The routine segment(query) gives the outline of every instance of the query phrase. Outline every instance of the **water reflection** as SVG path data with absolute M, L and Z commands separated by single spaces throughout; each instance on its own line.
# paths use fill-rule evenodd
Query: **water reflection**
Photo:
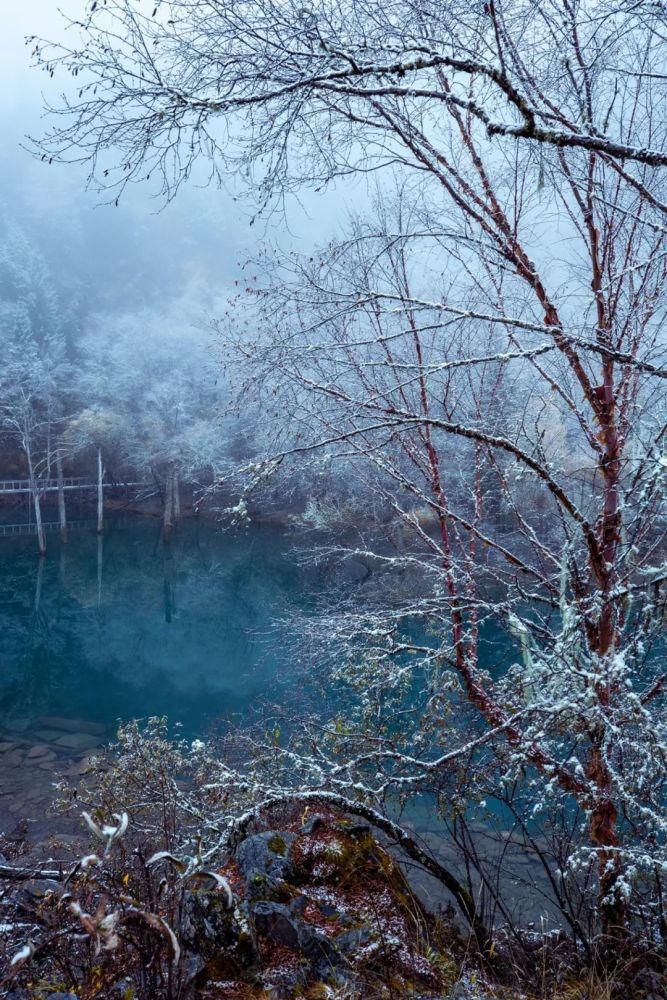
M 13 720 L 55 715 L 113 723 L 116 719 L 164 713 L 183 724 L 187 732 L 199 732 L 213 719 L 242 711 L 263 695 L 277 696 L 287 655 L 276 636 L 268 637 L 272 620 L 306 601 L 306 584 L 290 555 L 290 539 L 271 528 L 256 526 L 240 533 L 221 533 L 214 524 L 186 521 L 167 548 L 162 544 L 158 522 L 138 518 L 122 524 L 110 523 L 103 538 L 85 530 L 72 535 L 67 547 L 53 541 L 46 560 L 36 558 L 33 538 L 12 538 L 0 540 L 0 640 L 3 667 L 0 682 L 0 729 Z

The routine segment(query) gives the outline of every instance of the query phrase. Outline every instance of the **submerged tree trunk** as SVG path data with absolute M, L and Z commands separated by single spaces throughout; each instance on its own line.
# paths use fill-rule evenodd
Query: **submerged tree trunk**
M 103 492 L 103 476 L 104 472 L 102 462 L 101 448 L 98 448 L 97 457 L 97 533 L 101 534 L 103 530 L 103 505 L 104 501 Z
M 97 540 L 97 604 L 98 610 L 101 606 L 102 600 L 103 568 L 103 539 L 102 534 L 99 534 Z
M 181 517 L 180 485 L 179 480 L 178 472 L 174 470 L 173 477 L 173 517 L 175 522 L 179 521 Z
M 174 499 L 174 477 L 172 471 L 168 470 L 166 478 L 165 485 L 164 514 L 163 523 L 163 535 L 165 543 L 170 540 L 173 527 Z
M 64 486 L 62 462 L 61 452 L 57 452 L 56 461 L 58 496 L 59 527 L 60 533 L 60 538 L 63 543 L 67 543 L 67 525 Z
M 43 586 L 44 568 L 44 559 L 39 559 L 35 581 L 34 610 L 35 615 L 39 615 L 40 610 Z
M 163 556 L 163 574 L 165 623 L 171 623 L 175 609 L 175 576 L 173 552 L 170 546 L 165 546 Z

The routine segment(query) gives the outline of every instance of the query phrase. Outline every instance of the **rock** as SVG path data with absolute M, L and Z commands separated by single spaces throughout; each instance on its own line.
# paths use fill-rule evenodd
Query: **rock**
M 46 716 L 40 718 L 38 721 L 40 725 L 48 729 L 57 730 L 75 734 L 82 733 L 97 736 L 103 736 L 109 728 L 103 724 L 76 719 L 72 719 L 55 716 Z
M 67 776 L 74 777 L 79 777 L 89 773 L 91 766 L 91 761 L 88 755 L 80 760 L 74 762 L 66 772 Z
M 18 822 L 14 828 L 9 833 L 5 835 L 5 840 L 15 843 L 23 843 L 26 839 L 28 832 L 28 823 L 27 819 L 23 818 L 18 821 Z
M 283 904 L 269 901 L 260 901 L 251 905 L 250 914 L 254 927 L 258 935 L 268 938 L 278 944 L 296 951 L 300 945 L 300 929 L 297 922 L 290 913 L 289 907 Z
M 348 964 L 335 943 L 319 930 L 305 923 L 300 923 L 298 928 L 299 936 L 299 949 L 310 964 L 315 979 L 327 979 Z
M 99 740 L 95 737 L 85 733 L 68 733 L 58 737 L 54 742 L 59 746 L 76 750 L 89 749 L 99 746 Z
M 25 733 L 30 727 L 30 719 L 20 718 L 18 719 L 11 720 L 3 722 L 4 728 L 13 733 Z
M 335 938 L 335 942 L 336 946 L 340 952 L 346 955 L 351 954 L 363 947 L 371 941 L 373 937 L 371 930 L 367 927 L 361 926 L 344 932 Z
M 21 896 L 28 902 L 33 903 L 53 894 L 58 895 L 62 894 L 63 890 L 61 883 L 53 879 L 42 879 L 37 878 L 30 879 L 22 883 L 19 891 Z
M 293 903 L 295 890 L 281 878 L 277 878 L 258 872 L 252 872 L 246 883 L 246 897 L 248 902 L 265 901 L 288 904 Z
M 17 748 L 18 744 L 14 742 L 0 742 L 0 753 L 4 753 L 8 751 Z
M 63 736 L 62 731 L 51 729 L 41 729 L 36 731 L 34 735 L 36 739 L 44 743 L 53 743 Z
M 188 984 L 193 984 L 197 978 L 206 968 L 206 962 L 200 954 L 193 954 L 186 957 L 182 963 L 185 981 Z
M 261 971 L 260 981 L 264 989 L 261 995 L 268 1000 L 293 1000 L 297 996 L 303 995 L 303 985 L 305 981 L 304 969 L 279 963 L 277 967 L 273 966 Z
M 184 893 L 177 936 L 185 950 L 208 961 L 224 952 L 235 956 L 235 960 L 251 966 L 256 957 L 249 935 L 243 935 L 239 926 L 234 912 L 228 909 L 226 894 L 219 891 L 206 892 L 198 891 L 189 891 Z
M 46 758 L 51 759 L 55 759 L 56 755 L 47 745 L 39 744 L 31 747 L 26 756 L 27 759 L 34 760 Z
M 37 786 L 31 786 L 24 792 L 24 798 L 26 801 L 33 802 L 37 800 L 42 799 L 48 802 L 52 799 L 52 790 L 48 787 L 44 788 Z
M 284 880 L 288 879 L 291 868 L 289 854 L 295 835 L 291 833 L 278 833 L 273 830 L 246 838 L 238 847 L 236 853 L 236 860 L 243 875 L 250 884 L 255 876 L 268 876 L 273 879 Z
M 307 835 L 311 834 L 318 828 L 323 825 L 325 821 L 324 817 L 319 814 L 314 814 L 301 826 L 301 833 Z
M 308 994 L 307 989 L 354 991 L 369 946 L 379 942 L 368 912 L 375 912 L 375 902 L 391 911 L 394 940 L 404 943 L 400 956 L 388 958 L 397 977 L 397 997 L 407 980 L 403 965 L 405 954 L 417 964 L 407 966 L 410 982 L 416 976 L 428 990 L 441 978 L 420 951 L 421 940 L 411 934 L 414 921 L 413 904 L 407 910 L 399 887 L 395 888 L 379 858 L 382 850 L 365 824 L 352 825 L 314 814 L 298 833 L 269 831 L 247 837 L 236 849 L 234 862 L 229 860 L 230 878 L 235 887 L 236 903 L 234 911 L 227 910 L 226 899 L 217 891 L 188 890 L 184 895 L 177 935 L 183 947 L 189 998 L 205 985 L 214 968 L 216 979 L 235 980 L 241 969 L 266 991 L 263 995 L 285 999 Z M 410 994 L 426 1000 L 427 993 Z

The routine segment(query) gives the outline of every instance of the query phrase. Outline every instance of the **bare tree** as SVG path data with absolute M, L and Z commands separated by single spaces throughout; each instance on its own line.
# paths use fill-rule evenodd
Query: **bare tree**
M 209 350 L 212 339 L 209 323 L 196 325 L 195 321 L 201 304 L 192 291 L 158 310 L 145 309 L 136 313 L 102 314 L 92 318 L 80 343 L 81 364 L 76 385 L 81 398 L 91 404 L 72 425 L 72 433 L 81 443 L 102 446 L 107 466 L 124 466 L 154 485 L 164 501 L 164 534 L 167 539 L 181 514 L 180 479 L 192 485 L 202 476 L 208 481 L 224 450 L 215 420 L 223 394 Z M 140 356 L 136 356 L 139 341 L 144 346 Z
M 362 539 L 337 554 L 370 562 L 384 578 L 400 578 L 400 591 L 380 587 L 376 601 L 348 607 L 307 625 L 309 643 L 327 644 L 338 671 L 364 690 L 365 709 L 354 739 L 366 743 L 356 768 L 348 755 L 344 773 L 337 753 L 325 765 L 323 751 L 311 761 L 311 776 L 356 788 L 362 764 L 382 771 L 366 787 L 377 802 L 388 792 L 425 787 L 451 765 L 451 701 L 464 697 L 486 723 L 505 771 L 495 777 L 503 784 L 520 778 L 527 765 L 544 779 L 532 805 L 571 798 L 588 818 L 588 850 L 599 862 L 599 909 L 607 930 L 624 924 L 632 878 L 663 859 L 665 825 L 660 803 L 665 777 L 665 736 L 658 707 L 665 676 L 645 658 L 661 627 L 664 536 L 660 528 L 664 395 L 660 323 L 664 257 L 641 248 L 642 228 L 615 213 L 600 222 L 600 237 L 612 276 L 603 294 L 591 280 L 592 315 L 566 282 L 553 309 L 568 315 L 566 342 L 552 326 L 525 315 L 531 300 L 519 296 L 476 245 L 472 255 L 455 252 L 450 234 L 406 209 L 403 195 L 394 214 L 387 212 L 385 191 L 378 222 L 357 222 L 350 239 L 310 257 L 268 262 L 265 278 L 222 329 L 250 368 L 244 392 L 259 391 L 268 412 L 290 406 L 297 439 L 289 450 L 267 455 L 267 463 L 326 454 L 354 469 L 404 525 L 402 551 Z M 417 675 L 430 693 L 417 725 L 383 743 L 382 738 L 408 678 Z M 514 636 L 522 657 L 504 673 L 499 664 L 488 674 L 489 653 L 480 642 L 480 630 L 495 620 Z M 410 638 L 415 621 L 436 632 L 437 641 Z M 456 283 L 443 267 L 446 251 L 455 255 Z M 577 288 L 586 288 L 584 266 L 576 257 Z M 616 270 L 615 255 L 637 264 Z M 409 749 L 416 743 L 429 751 L 421 757 Z M 373 739 L 362 738 L 374 718 Z M 468 281 L 458 276 L 463 257 Z M 258 313 L 247 316 L 254 296 Z M 651 246 L 654 229 L 643 228 Z
M 0 344 L 0 431 L 14 443 L 25 463 L 35 515 L 39 553 L 45 555 L 46 540 L 42 522 L 41 502 L 54 465 L 62 456 L 61 436 L 65 417 L 69 368 L 66 354 L 65 331 L 67 312 L 62 307 L 45 261 L 18 227 L 8 223 L 0 247 L 0 322 L 2 329 Z M 59 490 L 62 523 L 64 504 L 63 492 Z
M 202 158 L 214 178 L 238 164 L 249 169 L 261 202 L 305 183 L 318 187 L 344 175 L 395 171 L 404 193 L 396 214 L 357 227 L 349 241 L 310 260 L 295 259 L 260 295 L 260 321 L 269 341 L 233 336 L 254 367 L 253 387 L 272 386 L 270 367 L 287 385 L 299 427 L 291 455 L 330 452 L 363 469 L 411 531 L 418 550 L 390 556 L 374 547 L 364 557 L 427 574 L 425 596 L 390 615 L 350 611 L 327 629 L 356 664 L 359 636 L 369 640 L 362 686 L 367 693 L 406 678 L 401 654 L 414 653 L 431 671 L 432 698 L 422 724 L 450 740 L 448 691 L 471 706 L 503 764 L 505 781 L 527 775 L 545 795 L 574 801 L 588 820 L 587 854 L 597 865 L 601 923 L 608 933 L 626 927 L 633 882 L 642 870 L 664 870 L 664 729 L 656 707 L 665 679 L 645 666 L 645 654 L 659 624 L 661 477 L 664 473 L 664 376 L 660 337 L 665 276 L 664 122 L 658 107 L 664 88 L 664 10 L 649 3 L 495 0 L 484 5 L 332 2 L 314 4 L 187 2 L 158 3 L 152 15 L 129 0 L 91 8 L 79 26 L 84 43 L 70 49 L 36 43 L 36 59 L 51 73 L 60 66 L 76 75 L 81 89 L 54 109 L 63 116 L 40 147 L 49 158 L 86 160 L 98 186 L 117 190 L 156 173 L 168 198 Z M 422 755 L 408 752 L 412 734 L 404 745 L 378 744 L 344 763 L 322 750 L 291 758 L 299 775 L 335 795 L 363 794 L 374 799 L 416 787 L 452 760 L 435 737 Z M 522 661 L 500 677 L 490 678 L 480 651 L 480 622 L 496 618 L 511 627 L 522 650 Z M 416 614 L 439 630 L 440 644 L 418 649 L 396 627 Z M 284 452 L 253 466 L 252 479 L 285 460 Z M 364 784 L 351 776 L 368 765 L 381 776 Z M 513 521 L 509 539 L 498 530 L 502 514 Z M 501 590 L 482 589 L 489 576 Z M 436 531 L 417 512 L 426 509 Z
M 618 175 L 649 197 L 646 168 L 667 165 L 664 122 L 647 121 L 645 95 L 654 104 L 664 97 L 665 14 L 661 4 L 623 0 L 560 0 L 544 5 L 525 0 L 495 0 L 475 8 L 460 0 L 428 5 L 407 0 L 381 6 L 374 0 L 325 0 L 308 5 L 277 0 L 234 3 L 211 0 L 157 0 L 152 8 L 133 0 L 88 3 L 81 21 L 69 22 L 79 41 L 68 46 L 31 38 L 37 63 L 51 76 L 59 68 L 74 76 L 76 89 L 51 109 L 63 117 L 35 147 L 45 158 L 88 162 L 91 181 L 108 190 L 157 175 L 165 194 L 171 197 L 201 157 L 213 177 L 239 162 L 250 168 L 265 194 L 300 181 L 326 183 L 332 176 L 407 161 L 423 170 L 437 170 L 445 136 L 463 118 L 480 138 L 508 138 L 495 155 L 512 155 L 515 139 L 551 150 L 595 151 Z

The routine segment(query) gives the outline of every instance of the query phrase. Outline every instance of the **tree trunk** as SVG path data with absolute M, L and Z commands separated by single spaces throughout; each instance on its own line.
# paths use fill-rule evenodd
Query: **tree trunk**
M 30 487 L 30 492 L 32 499 L 35 512 L 35 520 L 37 531 L 38 546 L 40 557 L 44 556 L 46 552 L 46 546 L 45 535 L 42 522 L 40 497 L 36 479 L 31 448 L 26 434 L 24 449 L 27 461 L 28 467 Z
M 38 545 L 40 557 L 45 555 L 46 551 L 46 544 L 41 511 L 41 502 L 39 492 L 33 480 L 32 488 L 34 509 L 35 511 L 35 519 L 37 530 Z
M 102 462 L 101 448 L 98 448 L 97 457 L 97 533 L 101 534 L 103 530 L 103 505 L 104 501 L 103 490 L 103 478 L 104 472 Z
M 103 538 L 101 534 L 99 534 L 97 540 L 97 604 L 98 610 L 101 606 L 102 600 L 103 568 Z
M 58 505 L 60 534 L 60 538 L 63 543 L 67 543 L 67 525 L 62 461 L 61 454 L 57 451 L 56 462 L 58 493 Z
M 170 542 L 173 526 L 174 492 L 174 480 L 172 471 L 168 470 L 166 478 L 165 485 L 164 518 L 163 523 L 163 536 L 165 542 Z
M 41 603 L 43 585 L 44 569 L 44 560 L 40 559 L 38 564 L 35 583 L 34 610 L 35 615 L 39 615 Z
M 619 546 L 621 542 L 622 514 L 619 502 L 622 448 L 617 422 L 613 363 L 605 358 L 603 365 L 603 382 L 599 396 L 599 421 L 604 448 L 599 468 L 604 485 L 603 502 L 598 528 L 601 556 L 600 567 L 592 567 L 599 586 L 600 614 L 594 634 L 593 650 L 601 662 L 611 659 L 620 646 L 622 614 L 618 600 L 614 598 L 614 589 L 618 583 Z M 618 809 L 614 801 L 614 784 L 603 750 L 605 735 L 602 731 L 593 733 L 587 773 L 596 791 L 589 821 L 591 840 L 598 850 L 599 890 L 599 907 L 603 932 L 611 940 L 625 934 L 627 922 L 627 908 L 620 884 L 625 868 L 619 856 Z M 615 696 L 614 686 L 601 680 L 596 691 L 602 713 L 607 711 Z M 609 329 L 604 305 L 599 304 L 598 322 L 601 330 Z M 594 270 L 593 288 L 597 295 L 602 284 L 598 266 Z
M 591 841 L 598 851 L 598 873 L 599 877 L 598 904 L 603 933 L 607 939 L 616 939 L 625 933 L 627 921 L 627 909 L 622 895 L 619 891 L 619 881 L 623 873 L 623 867 L 619 857 L 618 846 L 619 842 L 616 830 L 618 814 L 612 795 L 612 785 L 608 769 L 604 761 L 600 746 L 594 746 L 590 755 L 587 775 L 598 789 L 590 814 L 589 827 Z
M 181 519 L 181 511 L 180 488 L 178 472 L 174 470 L 173 477 L 173 513 L 174 521 L 177 522 Z
M 175 609 L 175 593 L 174 582 L 175 578 L 173 553 L 170 546 L 164 548 L 163 561 L 164 606 L 165 623 L 171 623 Z

